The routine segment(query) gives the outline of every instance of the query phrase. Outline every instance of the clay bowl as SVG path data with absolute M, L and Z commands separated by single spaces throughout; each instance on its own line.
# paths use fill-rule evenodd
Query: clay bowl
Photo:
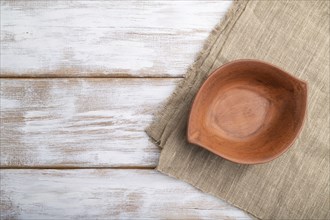
M 234 162 L 245 164 L 253 164 L 264 163 L 272 160 L 282 154 L 291 146 L 302 127 L 305 115 L 307 102 L 307 84 L 284 71 L 270 64 L 261 61 L 253 60 L 237 60 L 224 65 L 213 72 L 204 83 L 198 92 L 193 103 L 189 119 L 187 135 L 189 142 L 200 146 L 222 157 Z

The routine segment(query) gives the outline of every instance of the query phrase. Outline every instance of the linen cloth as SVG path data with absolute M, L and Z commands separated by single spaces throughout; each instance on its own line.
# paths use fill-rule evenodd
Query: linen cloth
M 157 169 L 166 174 L 187 182 L 201 190 L 224 200 L 262 219 L 330 219 L 329 190 L 329 176 L 330 172 L 329 161 L 329 61 L 329 1 L 277 1 L 235 1 L 225 17 L 211 33 L 201 51 L 183 79 L 165 105 L 156 115 L 152 123 L 147 129 L 147 133 L 162 149 Z M 259 59 L 273 64 L 308 82 L 308 106 L 307 115 L 302 132 L 291 148 L 280 157 L 268 163 L 257 165 L 242 165 L 231 162 L 197 146 L 187 143 L 186 133 L 188 116 L 194 96 L 203 82 L 212 71 L 223 64 L 236 59 Z

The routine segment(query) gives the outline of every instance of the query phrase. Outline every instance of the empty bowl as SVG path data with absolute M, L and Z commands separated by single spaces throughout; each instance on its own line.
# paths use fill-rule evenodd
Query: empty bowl
M 206 80 L 198 92 L 193 103 L 189 118 L 187 136 L 189 142 L 200 146 L 212 152 L 217 155 L 234 162 L 245 164 L 253 164 L 264 163 L 272 160 L 286 151 L 293 143 L 302 127 L 305 115 L 307 103 L 307 84 L 275 66 L 258 60 L 237 60 L 226 64 L 215 70 Z

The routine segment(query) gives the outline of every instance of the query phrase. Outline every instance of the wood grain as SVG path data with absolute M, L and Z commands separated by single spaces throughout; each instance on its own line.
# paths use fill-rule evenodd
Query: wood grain
M 127 0 L 121 1 L 14 1 L 5 0 L 1 2 L 1 77 L 102 77 L 106 76 L 163 77 L 182 77 L 186 69 L 192 62 L 196 53 L 200 50 L 204 41 L 213 27 L 222 17 L 231 3 L 230 1 L 200 0 L 168 1 L 161 0 L 149 1 Z
M 174 89 L 178 79 L 164 79 L 158 77 L 182 77 L 214 25 L 219 21 L 230 5 L 231 1 L 198 0 L 168 1 L 164 0 L 146 1 L 129 0 L 95 1 L 33 1 L 5 0 L 0 2 L 1 36 L 1 76 L 9 79 L 1 79 L 0 96 L 1 190 L 0 219 L 207 219 L 251 219 L 245 213 L 220 200 L 199 191 L 187 184 L 151 170 L 158 163 L 159 149 L 149 141 L 143 129 L 150 123 L 153 114 Z M 106 77 L 150 77 L 158 79 L 127 79 Z M 76 78 L 83 77 L 91 79 L 62 79 L 66 77 Z M 38 77 L 31 80 L 25 77 Z
M 159 149 L 148 138 L 144 131 L 145 127 L 149 124 L 154 113 L 160 105 L 173 91 L 178 79 L 2 79 L 0 92 L 1 114 L 1 167 L 115 167 L 122 166 L 155 167 L 158 161 Z
M 186 183 L 171 178 L 152 170 L 95 170 L 1 170 L 1 219 L 148 219 L 152 218 L 159 219 L 250 219 L 245 213 L 212 196 L 204 194 Z
M 307 108 L 307 83 L 285 71 L 269 63 L 257 60 L 236 60 L 226 64 L 214 71 L 205 81 L 199 90 L 195 97 L 190 113 L 187 132 L 187 138 L 189 142 L 200 146 L 212 152 L 217 155 L 233 162 L 244 164 L 259 164 L 269 162 L 280 156 L 291 147 L 294 141 L 302 128 Z

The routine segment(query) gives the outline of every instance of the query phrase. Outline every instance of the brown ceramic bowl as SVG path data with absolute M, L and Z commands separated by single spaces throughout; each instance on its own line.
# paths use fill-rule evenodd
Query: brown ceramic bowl
M 261 61 L 253 60 L 238 60 L 225 64 L 213 72 L 204 83 L 197 94 L 193 103 L 189 119 L 187 136 L 190 143 L 196 144 L 222 157 L 234 162 L 245 164 L 254 164 L 267 162 L 277 157 L 283 153 L 291 146 L 302 127 L 305 115 L 307 102 L 307 84 L 284 71 L 270 64 Z

